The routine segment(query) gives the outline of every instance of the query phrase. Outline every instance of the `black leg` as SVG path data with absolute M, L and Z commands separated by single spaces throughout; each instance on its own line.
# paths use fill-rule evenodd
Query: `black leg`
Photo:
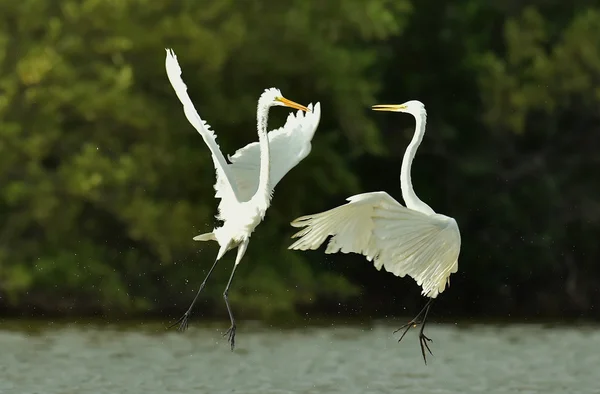
M 424 334 L 424 330 L 426 323 L 427 316 L 431 306 L 433 299 L 430 300 L 426 305 L 425 313 L 422 321 L 421 326 L 419 333 L 419 338 L 422 354 L 425 364 L 427 364 L 425 349 L 426 348 L 429 354 L 433 356 L 433 354 L 427 342 L 431 342 L 432 340 Z
M 423 331 L 425 327 L 427 316 L 432 303 L 435 300 L 431 297 L 422 310 L 412 320 L 395 331 L 393 332 L 395 333 L 403 329 L 404 330 L 401 336 L 398 341 L 399 343 L 406 334 L 410 328 L 415 327 L 419 324 L 422 324 L 419 333 L 419 337 L 420 345 L 425 364 L 427 364 L 426 358 L 425 349 L 432 355 L 431 349 L 429 347 L 427 342 L 433 341 L 425 335 Z M 423 319 L 421 322 L 418 318 L 423 314 Z
M 202 283 L 197 293 L 190 306 L 183 316 L 177 321 L 167 328 L 171 328 L 179 324 L 178 331 L 185 331 L 188 327 L 188 320 L 192 310 L 201 292 L 205 286 L 208 279 L 213 271 L 219 260 L 217 259 L 209 271 L 206 277 Z
M 228 340 L 230 344 L 232 352 L 234 349 L 235 343 L 236 325 L 235 320 L 233 316 L 231 308 L 228 301 L 228 292 L 238 264 L 235 264 L 228 282 L 223 294 L 223 295 L 229 315 L 231 323 L 230 328 L 225 332 L 223 336 L 228 335 Z

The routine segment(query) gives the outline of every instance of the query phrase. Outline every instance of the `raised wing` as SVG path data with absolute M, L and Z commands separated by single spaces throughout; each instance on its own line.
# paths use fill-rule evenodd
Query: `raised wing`
M 288 248 L 300 250 L 317 249 L 331 235 L 325 253 L 357 253 L 365 255 L 379 270 L 383 266 L 389 272 L 401 277 L 408 274 L 421 286 L 423 295 L 434 298 L 444 290 L 450 274 L 457 271 L 460 246 L 460 236 L 456 222 L 451 218 L 439 214 L 429 215 L 408 209 L 384 192 L 375 192 L 353 196 L 348 199 L 349 203 L 322 213 L 304 216 L 293 221 L 291 226 L 304 228 L 292 237 L 299 239 Z
M 217 175 L 217 183 L 219 186 L 220 197 L 224 199 L 235 199 L 239 202 L 237 186 L 234 181 L 234 178 L 216 140 L 216 136 L 207 123 L 201 119 L 194 106 L 187 92 L 187 87 L 181 78 L 181 69 L 178 63 L 176 55 L 171 49 L 166 49 L 166 56 L 165 65 L 168 77 L 177 95 L 183 106 L 185 114 L 188 120 L 201 136 L 211 152 Z
M 273 130 L 268 133 L 270 153 L 270 186 L 272 191 L 281 179 L 294 167 L 311 152 L 311 142 L 320 120 L 320 103 L 315 103 L 314 109 L 312 104 L 307 105 L 311 112 L 298 111 L 296 114 L 290 113 L 283 127 Z M 258 189 L 260 162 L 260 147 L 258 142 L 253 142 L 236 151 L 234 155 L 228 157 L 230 161 L 229 168 L 233 174 L 239 194 L 240 201 L 249 201 Z

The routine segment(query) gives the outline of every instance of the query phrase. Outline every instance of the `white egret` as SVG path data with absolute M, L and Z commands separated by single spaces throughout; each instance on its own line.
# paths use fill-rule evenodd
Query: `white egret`
M 258 142 L 251 143 L 238 150 L 226 161 L 216 141 L 216 136 L 207 123 L 201 119 L 187 93 L 187 88 L 181 77 L 181 70 L 176 57 L 172 50 L 167 49 L 165 65 L 168 77 L 183 107 L 188 120 L 200 134 L 211 152 L 216 172 L 215 197 L 220 198 L 217 219 L 223 221 L 223 226 L 214 228 L 212 232 L 193 237 L 197 241 L 218 241 L 219 249 L 216 259 L 187 311 L 173 326 L 178 324 L 181 331 L 186 329 L 191 311 L 200 294 L 217 263 L 227 251 L 237 247 L 237 254 L 232 272 L 223 294 L 231 322 L 231 326 L 224 335 L 229 335 L 228 339 L 233 351 L 235 343 L 236 324 L 228 300 L 228 293 L 236 268 L 240 262 L 248 246 L 250 237 L 257 225 L 262 221 L 269 206 L 274 188 L 283 176 L 310 153 L 312 139 L 320 120 L 320 104 L 304 106 L 284 98 L 277 88 L 266 89 L 259 98 L 257 110 L 258 134 Z M 290 113 L 284 126 L 267 134 L 268 110 L 273 106 L 285 106 L 299 110 L 296 116 Z
M 317 249 L 328 237 L 332 236 L 324 253 L 355 253 L 362 254 L 380 270 L 382 266 L 388 271 L 399 277 L 410 276 L 422 287 L 422 294 L 430 299 L 415 318 L 395 332 L 405 328 L 399 342 L 411 327 L 421 324 L 419 337 L 422 354 L 426 364 L 425 348 L 432 354 L 427 341 L 432 341 L 423 332 L 428 312 L 433 301 L 445 288 L 451 273 L 457 272 L 461 241 L 459 229 L 455 219 L 435 212 L 415 194 L 411 181 L 411 168 L 413 159 L 425 133 L 426 119 L 426 110 L 421 102 L 413 100 L 400 105 L 374 105 L 373 110 L 384 111 L 405 112 L 414 116 L 416 121 L 415 133 L 405 153 L 402 164 L 400 177 L 402 193 L 406 208 L 385 192 L 365 193 L 349 197 L 346 204 L 325 212 L 301 217 L 294 220 L 291 225 L 295 227 L 305 227 L 292 237 L 299 239 L 288 248 L 299 250 Z M 422 314 L 424 319 L 418 321 Z

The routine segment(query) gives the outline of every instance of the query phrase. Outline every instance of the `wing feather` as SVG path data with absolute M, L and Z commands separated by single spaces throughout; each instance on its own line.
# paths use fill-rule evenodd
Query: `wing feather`
M 455 220 L 446 216 L 437 214 L 428 215 L 402 207 L 394 207 L 383 212 L 377 212 L 377 217 L 374 218 L 375 226 L 374 236 L 378 239 L 378 244 L 380 251 L 379 259 L 387 271 L 401 277 L 408 275 L 412 277 L 423 290 L 423 295 L 434 298 L 444 290 L 451 274 L 458 271 L 458 258 L 460 250 L 460 233 Z
M 306 227 L 292 237 L 299 239 L 288 248 L 300 250 L 317 249 L 330 235 L 331 237 L 325 253 L 351 252 L 365 255 L 380 270 L 382 266 L 388 271 L 399 277 L 410 276 L 422 287 L 422 294 L 433 299 L 444 290 L 451 274 L 457 272 L 461 240 L 457 222 L 452 218 L 438 214 L 426 214 L 406 208 L 384 192 L 362 194 L 349 198 L 349 203 L 325 212 L 301 217 L 292 222 L 293 227 Z
M 207 123 L 201 119 L 194 106 L 187 92 L 187 87 L 180 76 L 182 72 L 177 60 L 177 58 L 172 49 L 166 49 L 166 55 L 165 66 L 168 78 L 171 84 L 183 106 L 185 114 L 188 120 L 201 136 L 211 152 L 217 176 L 217 184 L 219 188 L 217 194 L 224 199 L 230 198 L 239 202 L 237 187 L 232 174 L 216 140 L 216 136 Z
M 306 227 L 291 237 L 298 238 L 288 249 L 301 250 L 317 249 L 330 235 L 331 238 L 326 249 L 325 253 L 335 253 L 339 251 L 343 253 L 356 253 L 365 255 L 369 261 L 375 259 L 379 252 L 376 241 L 373 236 L 374 228 L 373 216 L 376 208 L 400 204 L 385 192 L 375 192 L 356 195 L 348 198 L 346 204 L 321 213 L 301 217 L 296 219 L 290 224 L 294 227 Z
M 313 108 L 312 104 L 307 105 L 311 112 L 298 111 L 296 114 L 290 113 L 283 127 L 273 130 L 268 133 L 270 152 L 270 186 L 272 191 L 286 174 L 311 152 L 311 142 L 320 120 L 320 103 L 316 103 Z M 241 201 L 247 201 L 254 195 L 258 187 L 260 163 L 260 147 L 258 142 L 253 142 L 238 150 L 229 158 L 231 164 L 227 165 L 233 174 Z

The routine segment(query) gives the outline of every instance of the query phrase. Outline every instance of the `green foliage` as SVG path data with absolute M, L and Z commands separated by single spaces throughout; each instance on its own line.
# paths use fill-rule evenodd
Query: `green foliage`
M 600 163 L 597 153 L 600 126 L 600 38 L 594 33 L 600 29 L 600 9 L 583 9 L 557 34 L 552 34 L 555 30 L 536 8 L 528 7 L 517 17 L 509 19 L 505 26 L 506 53 L 499 56 L 488 52 L 482 59 L 481 94 L 484 106 L 483 119 L 496 146 L 497 174 L 510 187 L 488 202 L 499 211 L 506 212 L 495 225 L 518 229 L 522 234 L 522 243 L 505 265 L 514 266 L 507 271 L 517 270 L 522 278 L 529 276 L 534 269 L 539 272 L 533 275 L 547 282 L 543 292 L 555 298 L 565 294 L 578 309 L 585 310 L 592 301 L 600 274 L 596 262 L 598 255 L 594 239 L 600 225 L 600 205 L 597 201 L 598 183 L 591 173 Z
M 418 194 L 438 211 L 455 217 L 461 229 L 463 244 L 459 261 L 459 273 L 454 276 L 447 297 L 457 311 L 482 314 L 585 313 L 597 300 L 600 275 L 596 262 L 599 257 L 595 239 L 600 225 L 599 185 L 592 173 L 598 166 L 599 127 L 600 43 L 597 36 L 600 10 L 589 6 L 590 2 L 528 2 L 529 6 L 492 5 L 466 0 L 441 3 L 428 0 L 419 3 L 401 37 L 391 39 L 388 45 L 394 54 L 388 61 L 386 73 L 382 77 L 387 83 L 377 102 L 399 102 L 415 97 L 426 103 L 428 111 L 428 132 L 415 160 L 412 180 Z M 399 169 L 403 151 L 412 135 L 413 122 L 392 114 L 378 118 L 392 154 L 384 161 L 369 167 L 386 175 L 362 181 L 369 184 L 368 190 L 387 190 L 396 196 L 400 195 L 395 175 L 387 173 L 389 169 Z M 398 279 L 383 277 L 365 288 L 365 294 L 376 293 L 381 280 L 393 287 Z M 401 296 L 413 291 L 405 288 L 392 293 Z M 362 271 L 357 269 L 353 276 L 360 279 Z M 491 302 L 497 307 L 490 311 Z
M 265 220 L 254 233 L 244 263 L 238 268 L 230 296 L 241 316 L 286 317 L 298 307 L 357 296 L 400 310 L 388 300 L 418 293 L 410 282 L 376 270 L 360 256 L 288 252 L 291 219 L 339 205 L 349 194 L 383 189 L 400 198 L 398 175 L 404 149 L 412 134 L 413 120 L 396 114 L 372 114 L 368 109 L 371 104 L 420 99 L 428 108 L 428 132 L 415 160 L 412 180 L 419 195 L 438 211 L 457 218 L 463 241 L 459 270 L 445 299 L 455 310 L 487 313 L 490 301 L 497 306 L 493 312 L 527 310 L 584 312 L 599 299 L 600 277 L 596 236 L 600 224 L 599 185 L 590 171 L 599 167 L 600 77 L 600 10 L 592 0 L 488 3 L 472 0 L 437 1 L 379 0 L 284 1 L 184 0 L 169 3 L 146 0 L 69 0 L 60 2 L 0 0 L 0 306 L 111 312 L 153 311 L 186 307 L 214 259 L 217 244 L 192 242 L 193 236 L 210 230 L 215 225 L 214 171 L 209 152 L 186 119 L 164 71 L 165 46 L 176 50 L 195 107 L 217 132 L 222 150 L 229 154 L 255 139 L 255 102 L 264 88 L 275 86 L 296 102 L 322 102 L 323 116 L 309 156 L 280 182 Z M 206 288 L 205 297 L 219 307 L 234 256 L 226 256 Z M 275 108 L 271 127 L 280 125 L 289 112 Z
M 1 1 L 0 9 L 0 290 L 13 305 L 37 305 L 51 310 L 66 305 L 103 311 L 151 309 L 187 304 L 216 254 L 216 245 L 193 243 L 192 237 L 213 227 L 217 204 L 213 197 L 214 170 L 208 150 L 188 123 L 164 72 L 164 47 L 172 47 L 179 56 L 185 81 L 200 113 L 217 131 L 222 149 L 230 153 L 255 139 L 255 102 L 264 88 L 276 86 L 299 103 L 322 101 L 325 114 L 311 155 L 280 184 L 271 210 L 253 240 L 230 296 L 234 302 L 242 300 L 249 314 L 268 314 L 293 311 L 297 303 L 310 303 L 333 292 L 340 297 L 355 294 L 356 288 L 343 278 L 309 265 L 304 256 L 285 249 L 289 221 L 308 208 L 320 207 L 312 199 L 359 188 L 357 177 L 349 171 L 344 152 L 355 143 L 357 153 L 382 151 L 381 140 L 365 109 L 372 102 L 378 81 L 367 72 L 378 64 L 379 52 L 372 44 L 400 31 L 410 8 L 407 1 L 375 0 L 340 0 L 327 2 L 200 0 L 165 3 L 146 0 L 108 1 L 93 0 L 49 2 L 43 0 Z M 232 265 L 225 259 L 205 295 L 218 301 Z M 279 110 L 272 123 L 280 123 L 287 114 Z M 339 137 L 340 130 L 351 140 Z

